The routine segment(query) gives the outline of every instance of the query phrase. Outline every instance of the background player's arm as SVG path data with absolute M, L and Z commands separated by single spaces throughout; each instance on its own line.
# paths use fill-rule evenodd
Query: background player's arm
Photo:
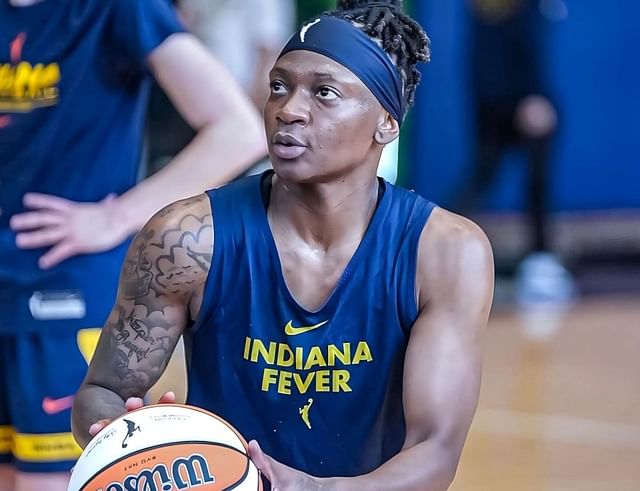
M 164 168 L 138 185 L 118 199 L 119 209 L 130 228 L 128 232 L 135 232 L 156 211 L 167 203 L 190 196 L 221 185 L 238 176 L 267 153 L 263 124 L 258 113 L 226 67 L 216 60 L 192 34 L 179 33 L 171 36 L 150 54 L 148 63 L 156 79 L 183 117 L 198 133 L 192 142 Z
M 147 62 L 156 78 L 184 118 L 198 131 L 194 140 L 161 171 L 139 183 L 121 196 L 110 196 L 98 203 L 84 203 L 71 201 L 57 196 L 29 193 L 23 199 L 28 212 L 12 216 L 11 227 L 19 234 L 16 241 L 19 248 L 30 249 L 52 246 L 38 261 L 41 268 L 50 268 L 71 256 L 108 250 L 118 245 L 133 233 L 137 232 L 153 214 L 167 204 L 202 192 L 225 183 L 237 176 L 267 153 L 263 125 L 258 113 L 228 70 L 212 57 L 192 34 L 177 33 L 170 36 L 149 54 Z
M 285 491 L 312 489 L 332 491 L 445 491 L 453 479 L 477 403 L 480 386 L 483 340 L 493 295 L 493 261 L 490 245 L 481 230 L 469 221 L 437 208 L 429 221 L 420 243 L 418 272 L 416 280 L 419 296 L 420 314 L 413 326 L 405 360 L 404 379 L 404 403 L 407 432 L 402 451 L 373 472 L 359 477 L 320 479 L 308 476 L 283 465 L 263 454 L 253 441 L 250 446 L 252 459 L 278 489 Z
M 136 237 L 130 248 L 122 271 L 116 303 L 102 331 L 101 337 L 87 375 L 76 397 L 72 415 L 73 433 L 83 447 L 90 441 L 89 427 L 101 419 L 110 420 L 124 413 L 126 400 L 131 397 L 143 397 L 164 371 L 179 338 L 189 321 L 197 316 L 200 306 L 205 282 L 210 266 L 213 247 L 212 219 L 208 198 L 203 195 L 172 204 L 153 217 Z

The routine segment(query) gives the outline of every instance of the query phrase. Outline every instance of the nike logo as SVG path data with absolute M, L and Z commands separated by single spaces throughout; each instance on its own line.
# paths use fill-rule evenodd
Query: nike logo
M 15 39 L 10 43 L 10 57 L 13 64 L 16 65 L 21 61 L 23 48 L 26 41 L 26 33 L 23 32 L 17 35 Z
M 294 336 L 312 331 L 321 327 L 328 323 L 328 321 L 326 321 L 310 326 L 294 327 L 291 320 L 285 326 L 284 330 L 286 334 L 290 336 Z
M 44 398 L 42 402 L 42 408 L 45 413 L 49 415 L 54 415 L 71 408 L 73 404 L 74 400 L 74 395 L 70 395 L 59 399 L 55 399 L 47 397 Z
M 306 42 L 305 41 L 306 35 L 309 29 L 322 20 L 322 19 L 318 18 L 318 19 L 303 26 L 300 32 L 300 38 L 302 43 Z

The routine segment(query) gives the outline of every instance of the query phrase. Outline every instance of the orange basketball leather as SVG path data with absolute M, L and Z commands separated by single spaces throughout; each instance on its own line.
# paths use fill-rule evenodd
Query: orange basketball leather
M 248 471 L 249 459 L 247 455 L 229 447 L 212 444 L 190 443 L 185 442 L 154 449 L 148 449 L 114 463 L 90 480 L 81 490 L 86 491 L 126 491 L 130 489 L 153 489 L 157 490 L 174 489 L 189 489 L 197 486 L 200 491 L 222 491 L 242 481 Z

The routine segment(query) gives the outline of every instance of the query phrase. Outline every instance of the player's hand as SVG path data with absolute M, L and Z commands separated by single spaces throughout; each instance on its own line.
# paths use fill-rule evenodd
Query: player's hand
M 254 440 L 249 443 L 249 454 L 252 461 L 264 476 L 268 479 L 271 484 L 272 491 L 316 491 L 329 490 L 329 488 L 325 483 L 326 480 L 316 478 L 287 466 L 275 460 L 263 452 L 257 442 Z
M 23 199 L 23 204 L 29 210 L 11 217 L 10 226 L 17 233 L 16 244 L 20 249 L 50 248 L 39 260 L 39 266 L 43 269 L 48 269 L 75 255 L 106 251 L 116 246 L 125 240 L 128 233 L 117 212 L 116 198 L 113 194 L 96 203 L 84 203 L 71 201 L 57 196 L 35 193 L 26 193 Z
M 125 403 L 126 412 L 130 412 L 144 407 L 144 402 L 142 398 L 136 397 L 130 397 Z M 89 431 L 90 436 L 93 437 L 110 424 L 112 420 L 106 419 L 98 421 L 90 426 Z M 176 397 L 174 392 L 171 391 L 166 393 L 159 399 L 158 404 L 164 404 L 166 403 L 171 404 L 176 402 Z

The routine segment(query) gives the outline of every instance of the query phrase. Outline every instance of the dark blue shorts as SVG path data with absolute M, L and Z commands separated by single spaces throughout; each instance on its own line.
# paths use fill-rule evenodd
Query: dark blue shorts
M 69 471 L 80 453 L 71 433 L 70 417 L 73 398 L 83 380 L 102 325 L 113 305 L 119 270 L 118 257 L 108 261 L 87 262 L 84 268 L 70 271 L 44 272 L 40 280 L 28 284 L 13 280 L 0 280 L 0 463 L 11 463 L 20 471 L 41 473 Z
M 81 452 L 70 431 L 71 406 L 75 394 L 86 374 L 88 363 L 99 337 L 100 329 L 93 328 L 72 332 L 50 334 L 34 333 L 12 334 L 0 334 L 0 463 L 11 463 L 22 472 L 56 472 L 69 471 Z

